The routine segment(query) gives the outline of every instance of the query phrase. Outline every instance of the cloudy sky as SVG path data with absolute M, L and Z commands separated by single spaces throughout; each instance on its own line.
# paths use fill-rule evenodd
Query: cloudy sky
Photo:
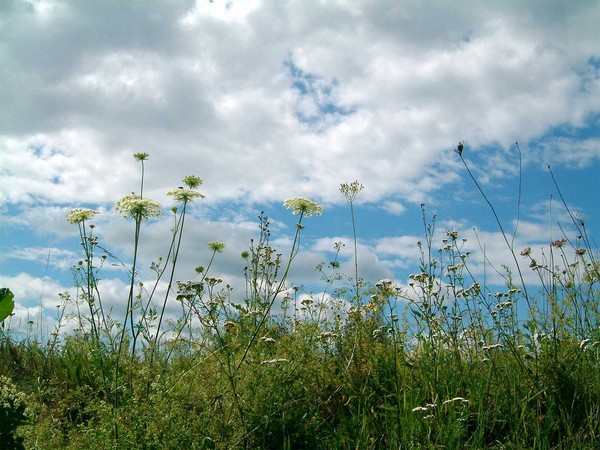
M 213 274 L 241 287 L 244 264 L 239 255 L 258 232 L 257 215 L 263 210 L 271 219 L 274 246 L 285 254 L 292 242 L 295 217 L 280 206 L 287 197 L 304 196 L 325 206 L 323 216 L 306 219 L 302 247 L 289 282 L 318 292 L 320 280 L 313 266 L 332 257 L 334 242 L 347 243 L 341 252 L 342 272 L 353 275 L 352 227 L 348 205 L 339 190 L 340 183 L 357 180 L 365 186 L 355 199 L 360 275 L 370 282 L 389 277 L 402 286 L 419 265 L 416 242 L 423 239 L 422 202 L 429 217 L 436 215 L 436 250 L 446 230 L 457 229 L 468 239 L 464 249 L 472 251 L 473 273 L 492 285 L 502 283 L 482 254 L 497 266 L 513 263 L 493 215 L 454 149 L 464 139 L 464 161 L 494 205 L 506 233 L 517 251 L 530 245 L 536 253 L 551 240 L 574 232 L 548 169 L 549 164 L 570 209 L 582 217 L 592 238 L 600 229 L 600 5 L 594 1 L 477 2 L 473 1 L 299 1 L 219 0 L 119 1 L 1 0 L 0 11 L 0 285 L 12 288 L 17 304 L 14 329 L 33 319 L 48 327 L 56 313 L 57 294 L 72 287 L 71 267 L 81 258 L 77 227 L 66 222 L 65 216 L 73 207 L 90 207 L 102 212 L 94 221 L 102 244 L 127 262 L 131 261 L 133 224 L 118 217 L 112 209 L 116 199 L 140 188 L 140 165 L 132 156 L 137 151 L 151 154 L 145 165 L 145 195 L 164 204 L 164 218 L 145 224 L 142 233 L 143 277 L 149 277 L 149 262 L 167 253 L 173 203 L 164 193 L 190 174 L 202 177 L 204 198 L 190 206 L 177 278 L 193 278 L 193 268 L 209 261 L 208 241 L 223 241 L 226 247 L 213 266 Z M 117 312 L 127 299 L 122 274 L 108 266 L 102 275 L 107 300 Z

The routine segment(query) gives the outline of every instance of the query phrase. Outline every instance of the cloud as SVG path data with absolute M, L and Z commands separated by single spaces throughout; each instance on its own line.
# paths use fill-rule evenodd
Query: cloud
M 588 27 L 595 12 L 582 6 L 566 10 L 557 3 L 542 11 L 532 6 L 449 8 L 440 3 L 435 8 L 414 3 L 365 2 L 350 5 L 294 2 L 285 5 L 257 2 L 158 2 L 142 7 L 136 4 L 59 2 L 55 4 L 14 1 L 5 9 L 3 69 L 3 148 L 8 155 L 11 179 L 19 185 L 5 201 L 15 202 L 36 196 L 68 199 L 85 191 L 95 200 L 106 201 L 110 194 L 101 188 L 101 179 L 119 180 L 115 188 L 124 188 L 134 173 L 126 157 L 138 149 L 150 152 L 155 168 L 148 166 L 148 176 L 158 180 L 163 191 L 173 186 L 181 166 L 193 167 L 205 180 L 209 202 L 246 196 L 250 201 L 278 200 L 297 193 L 335 202 L 332 169 L 343 179 L 380 179 L 370 195 L 375 199 L 394 193 L 410 197 L 416 186 L 425 194 L 440 189 L 448 181 L 422 183 L 442 153 L 460 137 L 475 146 L 530 139 L 565 121 L 579 124 L 599 106 L 597 65 L 589 57 L 597 33 Z M 9 159 L 29 151 L 31 163 L 17 168 Z M 49 154 L 40 162 L 31 146 Z M 569 31 L 566 42 L 553 36 Z M 32 171 L 34 183 L 24 186 Z
M 131 156 L 142 151 L 151 154 L 144 166 L 145 195 L 172 207 L 164 192 L 180 185 L 183 176 L 193 174 L 205 179 L 200 191 L 207 197 L 191 207 L 177 277 L 195 277 L 193 268 L 210 260 L 207 241 L 223 241 L 227 246 L 214 262 L 214 273 L 243 286 L 243 264 L 238 253 L 257 232 L 255 217 L 261 208 L 271 209 L 287 197 L 305 196 L 333 208 L 344 203 L 338 184 L 358 179 L 365 187 L 358 200 L 370 216 L 381 213 L 404 219 L 423 202 L 447 213 L 447 226 L 486 230 L 486 253 L 511 263 L 492 224 L 480 224 L 481 201 L 453 151 L 459 140 L 466 140 L 464 158 L 483 187 L 502 201 L 518 176 L 518 156 L 513 143 L 520 143 L 524 171 L 549 165 L 580 170 L 598 165 L 600 152 L 597 135 L 600 86 L 598 9 L 590 2 L 497 3 L 392 1 L 319 2 L 315 1 L 216 1 L 94 2 L 11 0 L 0 3 L 0 162 L 0 207 L 2 228 L 31 235 L 4 247 L 3 261 L 44 261 L 50 248 L 53 266 L 62 271 L 77 248 L 61 253 L 56 249 L 79 234 L 63 217 L 73 206 L 99 209 L 96 232 L 125 263 L 131 256 L 132 225 L 110 212 L 116 199 L 139 188 L 142 167 Z M 359 262 L 364 279 L 389 277 L 414 265 L 418 232 L 411 227 L 375 236 L 376 222 L 359 241 Z M 343 273 L 353 275 L 352 242 L 329 228 L 300 252 L 293 277 L 319 286 L 315 265 L 330 258 L 336 238 L 347 243 L 340 260 Z M 167 213 L 161 220 L 143 226 L 143 261 L 153 261 L 168 250 L 172 222 Z M 530 209 L 517 237 L 519 246 L 538 241 L 544 220 L 534 216 L 537 198 L 522 199 Z M 273 222 L 278 248 L 288 252 L 291 224 Z M 107 279 L 122 276 L 107 267 Z M 473 257 L 480 275 L 485 263 Z M 514 208 L 501 217 L 514 219 Z

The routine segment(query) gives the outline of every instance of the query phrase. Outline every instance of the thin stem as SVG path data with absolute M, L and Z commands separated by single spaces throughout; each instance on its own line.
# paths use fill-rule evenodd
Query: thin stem
M 354 255 L 355 277 L 355 285 L 357 304 L 358 306 L 360 303 L 359 283 L 358 272 L 358 267 L 357 244 L 357 236 L 355 218 L 353 206 L 353 202 L 351 200 L 350 204 L 351 216 L 353 232 Z
M 158 323 L 151 355 L 151 363 L 153 360 L 155 350 L 158 346 L 158 342 L 160 334 L 160 330 L 166 307 L 166 305 L 171 289 L 174 277 L 175 270 L 181 243 L 186 213 L 187 201 L 184 201 L 181 216 L 180 222 L 179 233 L 177 244 L 174 255 L 173 254 L 170 276 L 167 287 Z
M 504 240 L 511 254 L 516 265 L 517 270 L 519 275 L 529 310 L 531 310 L 531 306 L 527 289 L 516 255 L 513 248 L 507 238 L 506 234 L 499 218 L 494 207 L 470 170 L 461 153 L 459 155 L 464 165 L 471 178 L 489 206 L 494 216 L 499 227 Z
M 514 248 L 514 243 L 516 236 L 520 220 L 520 213 L 522 193 L 522 156 L 520 148 L 518 142 L 515 143 L 519 156 L 519 179 L 518 190 L 517 211 L 517 215 L 515 227 L 512 237 L 511 244 Z
M 255 330 L 245 348 L 241 358 L 235 368 L 235 373 L 239 370 L 241 366 L 246 359 L 249 351 L 252 345 L 256 339 L 262 327 L 266 321 L 270 311 L 277 297 L 277 295 L 283 291 L 283 287 L 286 280 L 293 260 L 297 254 L 299 249 L 300 232 L 302 228 L 301 223 L 305 212 L 300 212 L 299 219 L 296 227 L 296 231 L 287 265 L 283 275 L 275 291 L 272 293 L 272 297 Z

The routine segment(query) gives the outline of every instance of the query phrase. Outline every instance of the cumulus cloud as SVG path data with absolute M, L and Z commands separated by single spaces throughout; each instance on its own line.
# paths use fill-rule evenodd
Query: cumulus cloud
M 71 207 L 93 207 L 103 212 L 97 219 L 97 231 L 126 262 L 131 242 L 131 227 L 110 211 L 116 199 L 139 188 L 141 169 L 131 157 L 135 151 L 151 154 L 145 165 L 145 195 L 171 207 L 164 192 L 180 185 L 183 175 L 202 176 L 205 198 L 191 209 L 180 277 L 193 277 L 192 269 L 210 256 L 205 243 L 216 239 L 228 245 L 213 269 L 241 283 L 239 252 L 256 232 L 255 217 L 262 204 L 272 208 L 286 198 L 302 195 L 334 209 L 345 203 L 338 184 L 357 179 L 367 186 L 357 201 L 368 206 L 368 214 L 382 213 L 403 220 L 424 201 L 457 217 L 468 213 L 461 201 L 481 210 L 475 189 L 465 181 L 464 167 L 452 151 L 459 140 L 466 140 L 464 157 L 483 186 L 494 193 L 514 184 L 520 171 L 514 141 L 521 143 L 523 168 L 539 168 L 550 164 L 580 170 L 599 164 L 600 149 L 596 135 L 600 106 L 599 9 L 591 3 L 505 1 L 494 5 L 471 2 L 366 1 L 361 2 L 180 0 L 143 3 L 112 0 L 99 2 L 11 0 L 0 3 L 0 195 L 1 224 L 11 231 L 24 230 L 47 242 L 4 244 L 2 262 L 40 260 L 52 248 L 53 264 L 64 269 L 71 254 L 57 251 L 62 239 L 76 239 L 78 230 L 62 220 Z M 419 236 L 413 228 L 358 239 L 363 277 L 391 277 L 396 270 L 409 268 L 416 255 L 409 243 Z M 331 243 L 340 232 L 327 229 L 322 240 L 308 240 L 293 277 L 319 281 L 313 266 L 331 254 Z M 144 228 L 145 259 L 163 255 L 171 224 L 167 217 Z M 348 235 L 339 237 L 348 244 L 340 257 L 343 271 L 353 273 Z M 532 238 L 538 225 L 532 215 L 520 228 Z M 294 225 L 273 222 L 277 232 L 288 235 Z M 537 200 L 525 198 L 532 209 Z M 502 217 L 514 218 L 514 209 Z M 339 225 L 339 219 L 321 219 Z

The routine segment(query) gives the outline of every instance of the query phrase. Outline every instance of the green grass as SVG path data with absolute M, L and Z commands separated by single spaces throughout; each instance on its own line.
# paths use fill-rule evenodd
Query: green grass
M 185 448 L 196 449 L 413 449 L 578 449 L 598 448 L 600 441 L 600 268 L 582 222 L 577 239 L 548 243 L 549 260 L 534 262 L 525 250 L 520 264 L 539 275 L 541 288 L 537 296 L 506 272 L 506 289 L 493 293 L 470 276 L 469 259 L 457 230 L 449 230 L 439 243 L 433 221 L 428 220 L 423 209 L 424 240 L 417 244 L 421 252 L 421 271 L 411 276 L 409 288 L 399 289 L 386 279 L 373 284 L 359 278 L 359 263 L 350 277 L 340 273 L 337 258 L 316 268 L 323 275 L 323 290 L 332 293 L 337 303 L 286 288 L 287 275 L 297 253 L 305 219 L 320 212 L 317 205 L 297 199 L 287 205 L 299 215 L 296 234 L 287 259 L 269 244 L 269 218 L 259 218 L 258 236 L 244 253 L 246 284 L 244 293 L 234 292 L 225 282 L 210 275 L 211 262 L 197 269 L 197 280 L 175 282 L 173 278 L 185 216 L 199 179 L 186 177 L 193 185 L 178 197 L 183 206 L 174 211 L 174 226 L 167 257 L 152 264 L 157 279 L 172 285 L 165 298 L 153 299 L 153 287 L 140 288 L 134 264 L 130 268 L 130 292 L 124 292 L 125 318 L 112 317 L 102 304 L 100 273 L 103 263 L 114 256 L 99 244 L 88 214 L 73 216 L 81 232 L 84 258 L 76 271 L 76 294 L 63 296 L 56 331 L 45 345 L 31 338 L 17 343 L 4 323 L 0 338 L 0 441 L 6 449 L 102 448 L 139 449 Z M 137 250 L 145 213 L 143 200 L 126 211 L 135 224 L 134 243 Z M 180 318 L 166 320 L 165 303 L 174 299 L 182 305 Z M 357 183 L 341 186 L 355 216 L 352 202 L 363 186 Z M 75 321 L 79 331 L 67 336 L 58 334 L 68 320 Z M 223 244 L 209 243 L 215 259 Z

